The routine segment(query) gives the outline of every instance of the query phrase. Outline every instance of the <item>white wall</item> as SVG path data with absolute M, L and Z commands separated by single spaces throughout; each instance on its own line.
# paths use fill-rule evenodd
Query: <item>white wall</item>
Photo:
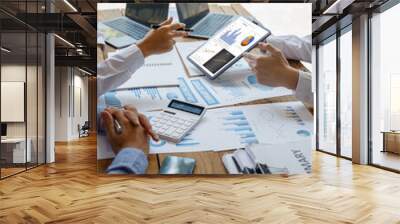
M 34 68 L 35 67 L 29 66 L 26 68 L 25 65 L 14 65 L 10 64 L 8 65 L 2 65 L 1 68 L 1 81 L 8 82 L 26 82 L 25 78 L 26 74 L 26 69 L 30 75 L 31 70 L 32 72 Z M 25 122 L 7 122 L 7 136 L 10 137 L 25 137 L 25 126 L 26 126 Z M 31 117 L 28 117 L 28 121 L 32 120 Z M 28 91 L 28 97 L 32 98 Z M 1 108 L 1 110 L 7 110 L 7 108 Z M 36 91 L 35 94 L 36 96 Z M 29 113 L 28 116 L 30 115 Z
M 79 137 L 78 128 L 78 124 L 83 125 L 88 119 L 88 80 L 79 70 L 69 67 L 56 67 L 55 112 L 55 141 L 70 141 Z
M 44 128 L 45 124 L 44 111 L 44 97 L 45 90 L 43 89 L 44 83 L 43 79 L 44 75 L 40 66 L 38 67 L 29 65 L 27 66 L 19 64 L 3 64 L 1 67 L 1 82 L 24 82 L 26 85 L 26 107 L 25 102 L 20 112 L 24 114 L 26 113 L 26 120 L 19 122 L 7 122 L 7 138 L 25 138 L 26 135 L 29 140 L 32 151 L 33 162 L 36 162 L 36 158 L 38 158 L 40 163 L 44 163 L 44 158 L 45 142 L 44 138 L 45 132 Z M 13 113 L 12 108 L 8 107 L 1 107 L 2 112 Z M 22 90 L 21 94 L 24 94 L 24 90 Z M 2 98 L 7 96 L 2 95 Z

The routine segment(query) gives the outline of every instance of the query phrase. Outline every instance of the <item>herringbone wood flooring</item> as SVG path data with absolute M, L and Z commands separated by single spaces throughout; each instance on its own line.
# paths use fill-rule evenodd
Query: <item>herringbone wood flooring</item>
M 287 178 L 278 176 L 254 177 L 190 177 L 178 178 L 156 177 L 98 176 L 96 172 L 96 150 L 95 137 L 65 144 L 57 144 L 57 163 L 43 166 L 4 180 L 0 181 L 0 223 L 173 223 L 400 223 L 400 175 L 375 168 L 366 166 L 353 165 L 348 161 L 318 152 L 314 153 L 314 171 L 312 175 L 295 176 Z

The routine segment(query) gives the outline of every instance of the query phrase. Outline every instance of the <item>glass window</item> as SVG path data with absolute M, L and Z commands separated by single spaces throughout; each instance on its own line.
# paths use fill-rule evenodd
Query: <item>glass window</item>
M 344 32 L 340 38 L 340 122 L 341 120 L 340 129 L 340 139 L 341 145 L 340 149 L 341 155 L 350 158 L 352 157 L 352 37 L 351 26 L 346 28 Z
M 1 55 L 0 59 L 1 103 L 0 109 L 1 113 L 1 133 L 2 137 L 0 147 L 0 178 L 6 177 L 36 166 L 45 162 L 45 67 L 44 69 L 46 55 L 45 48 L 46 39 L 44 34 L 40 33 L 22 22 L 15 21 L 15 19 L 4 13 L 0 12 L 0 16 L 15 23 L 0 23 L 0 39 Z M 44 1 L 36 1 L 32 2 L 20 1 L 1 2 L 0 7 L 9 11 L 21 13 L 27 12 L 32 13 L 42 12 Z M 18 24 L 17 26 L 9 24 Z
M 336 153 L 336 83 L 336 43 L 335 36 L 333 36 L 326 43 L 319 45 L 318 52 L 318 106 L 317 110 L 318 116 L 318 149 L 332 153 Z
M 372 38 L 372 56 L 371 93 L 371 109 L 370 113 L 371 119 L 371 129 L 372 151 L 371 155 L 372 163 L 378 165 L 397 170 L 400 170 L 400 103 L 399 99 L 400 93 L 400 69 L 398 57 L 400 50 L 400 34 L 396 28 L 400 19 L 400 3 L 393 7 L 379 14 L 374 14 L 371 20 Z
M 1 146 L 2 172 L 2 178 L 26 170 L 26 161 L 30 162 L 30 145 L 26 140 L 25 96 L 27 67 L 26 64 L 26 33 L 16 33 L 12 32 L 6 33 L 1 34 L 1 47 L 8 50 L 1 50 L 1 104 L 0 108 L 1 112 L 2 135 Z

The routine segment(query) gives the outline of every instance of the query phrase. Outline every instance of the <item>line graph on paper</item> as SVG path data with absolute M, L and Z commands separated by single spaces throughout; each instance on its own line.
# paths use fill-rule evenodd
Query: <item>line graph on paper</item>
M 258 119 L 251 119 L 252 126 L 253 126 L 257 134 L 259 132 L 266 133 L 263 135 L 258 135 L 264 139 L 260 139 L 260 141 L 265 142 L 275 142 L 308 138 L 312 134 L 310 126 L 310 122 L 308 119 L 304 120 L 303 115 L 298 112 L 293 106 L 289 105 L 284 106 L 279 108 L 275 107 L 266 107 L 256 112 L 256 116 L 248 116 Z

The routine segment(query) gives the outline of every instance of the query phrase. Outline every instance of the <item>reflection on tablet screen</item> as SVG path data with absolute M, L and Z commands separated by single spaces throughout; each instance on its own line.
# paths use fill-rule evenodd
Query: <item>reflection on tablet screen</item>
M 205 67 L 210 71 L 213 73 L 217 72 L 219 70 L 230 61 L 235 57 L 225 49 L 223 49 L 208 61 L 204 64 L 204 68 Z

